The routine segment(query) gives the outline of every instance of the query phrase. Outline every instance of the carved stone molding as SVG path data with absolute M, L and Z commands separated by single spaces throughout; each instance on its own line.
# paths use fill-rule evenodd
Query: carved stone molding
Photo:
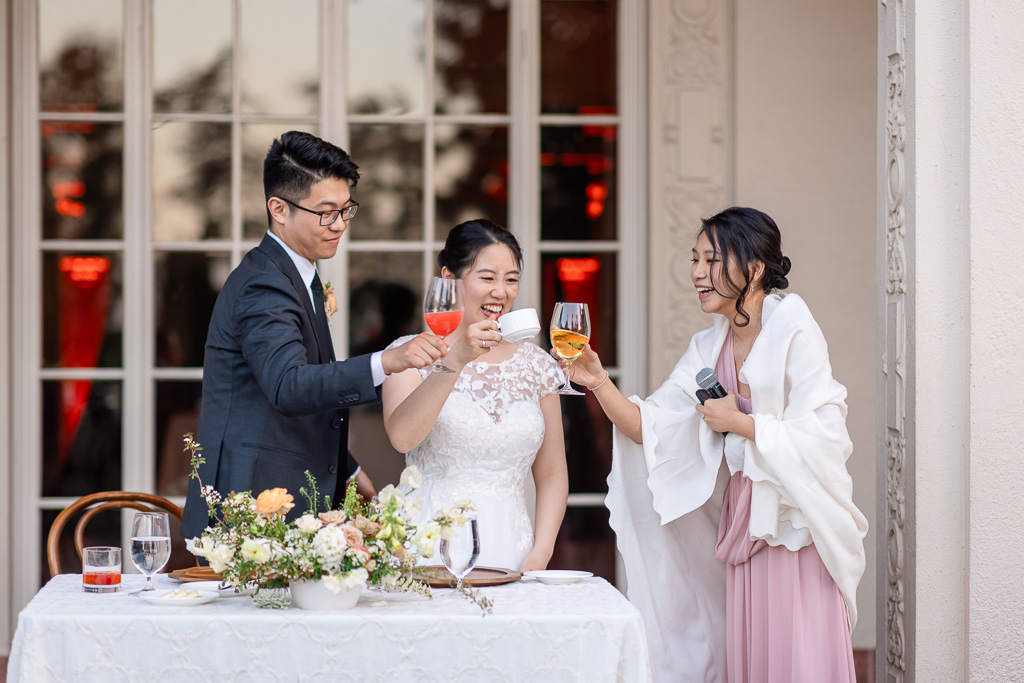
M 728 0 L 665 0 L 651 3 L 649 30 L 650 40 L 650 101 L 649 106 L 651 202 L 650 209 L 651 268 L 649 285 L 651 334 L 649 383 L 653 389 L 667 376 L 694 332 L 708 325 L 693 296 L 689 273 L 690 251 L 701 218 L 715 213 L 728 202 L 729 95 L 731 89 L 727 50 L 729 43 Z
M 908 579 L 907 509 L 908 461 L 906 422 L 908 395 L 911 389 L 907 372 L 907 299 L 908 278 L 906 254 L 907 227 L 904 200 L 906 187 L 907 89 L 906 0 L 881 0 L 884 35 L 883 49 L 887 66 L 885 101 L 885 157 L 880 176 L 885 200 L 885 277 L 882 369 L 884 398 L 885 470 L 884 475 L 885 581 L 884 632 L 885 654 L 880 663 L 883 680 L 889 683 L 902 683 L 907 679 L 910 650 L 907 643 Z

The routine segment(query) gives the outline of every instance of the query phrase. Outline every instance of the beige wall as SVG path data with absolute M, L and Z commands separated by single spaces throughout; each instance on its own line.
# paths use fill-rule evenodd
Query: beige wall
M 877 16 L 875 5 L 858 0 L 737 0 L 735 15 L 735 203 L 767 211 L 779 223 L 785 252 L 793 259 L 789 289 L 804 297 L 828 339 L 835 378 L 849 388 L 849 426 L 855 449 L 848 466 L 855 480 L 855 501 L 873 525 L 865 542 L 868 555 L 867 570 L 858 592 L 859 621 L 854 633 L 855 648 L 875 648 L 875 487 L 876 268 L 875 264 Z

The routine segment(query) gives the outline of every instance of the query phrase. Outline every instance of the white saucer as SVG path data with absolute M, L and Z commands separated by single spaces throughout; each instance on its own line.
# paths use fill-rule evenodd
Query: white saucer
M 184 583 L 180 587 L 189 590 L 212 591 L 225 598 L 236 597 L 250 596 L 255 592 L 255 588 L 250 587 L 240 588 L 237 592 L 234 586 L 228 586 L 221 589 L 221 582 L 217 581 L 201 581 Z
M 159 606 L 178 607 L 192 607 L 208 603 L 215 600 L 219 597 L 217 591 L 199 590 L 199 598 L 170 598 L 162 597 L 169 591 L 158 589 L 152 592 L 153 596 L 146 593 L 138 594 L 142 599 L 151 604 Z M 186 590 L 196 590 L 191 587 Z
M 539 570 L 525 572 L 523 575 L 534 578 L 542 583 L 552 585 L 571 584 L 594 575 L 590 572 L 571 570 Z

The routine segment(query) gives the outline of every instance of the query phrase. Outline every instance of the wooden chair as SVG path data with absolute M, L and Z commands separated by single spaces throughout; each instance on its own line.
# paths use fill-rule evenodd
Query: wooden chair
M 61 534 L 66 523 L 77 514 L 83 512 L 75 528 L 75 546 L 79 559 L 82 559 L 84 544 L 84 530 L 89 521 L 96 515 L 105 511 L 124 508 L 131 508 L 146 512 L 163 510 L 173 515 L 180 521 L 183 513 L 182 508 L 162 496 L 142 492 L 108 491 L 84 496 L 66 507 L 57 517 L 50 528 L 47 541 L 47 558 L 51 577 L 61 574 L 60 551 L 59 546 Z

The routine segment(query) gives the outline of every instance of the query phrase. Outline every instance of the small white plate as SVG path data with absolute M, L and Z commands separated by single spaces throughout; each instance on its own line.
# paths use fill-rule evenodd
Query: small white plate
M 235 587 L 229 585 L 222 589 L 220 581 L 201 581 L 197 582 L 191 582 L 182 584 L 182 588 L 189 590 L 212 591 L 225 598 L 236 597 L 250 596 L 255 592 L 255 588 L 250 587 L 242 588 L 236 592 Z
M 590 572 L 571 570 L 539 570 L 525 572 L 524 576 L 532 577 L 544 584 L 556 585 L 563 584 L 571 584 L 594 575 Z
M 199 598 L 172 598 L 162 597 L 169 591 L 157 589 L 153 591 L 154 595 L 140 594 L 140 597 L 148 603 L 159 606 L 180 607 L 192 607 L 208 603 L 215 600 L 219 597 L 217 591 L 199 590 Z M 186 590 L 196 590 L 190 588 Z

